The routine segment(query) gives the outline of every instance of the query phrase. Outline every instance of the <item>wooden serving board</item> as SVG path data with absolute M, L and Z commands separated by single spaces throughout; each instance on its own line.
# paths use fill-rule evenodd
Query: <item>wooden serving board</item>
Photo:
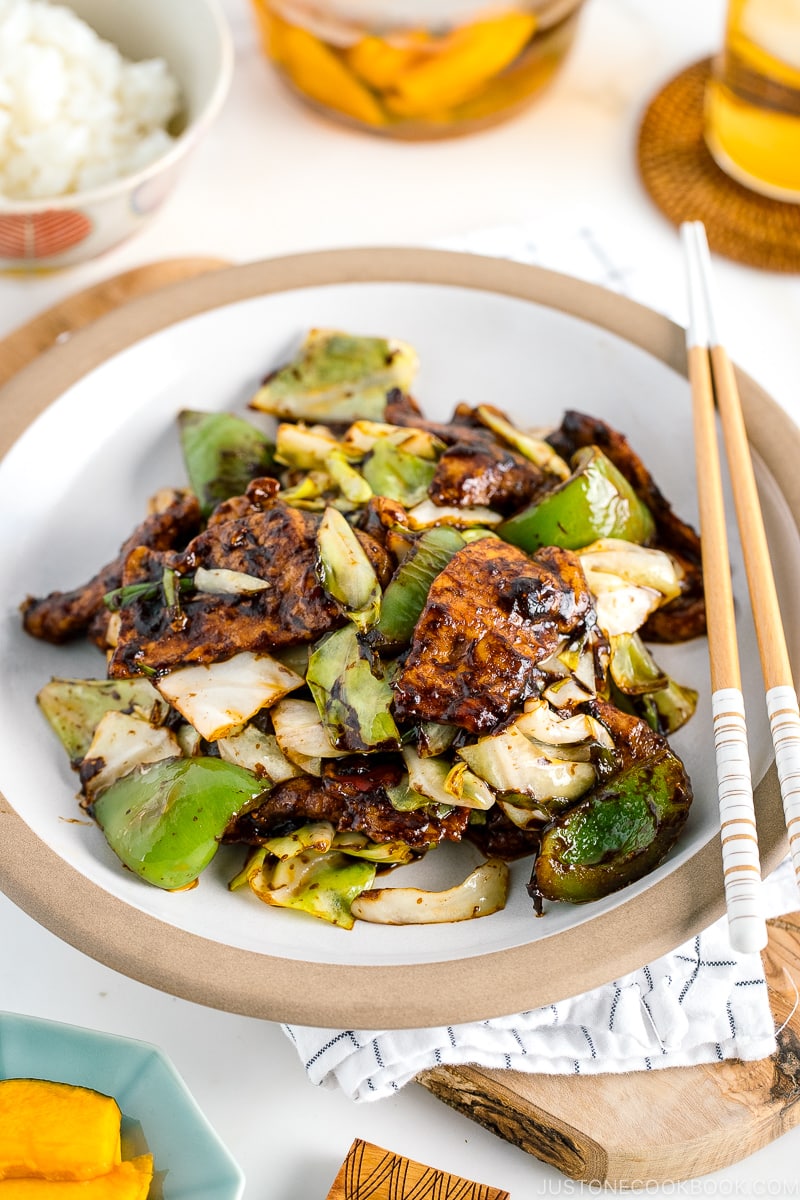
M 473 1067 L 440 1067 L 420 1073 L 417 1081 L 435 1096 L 494 1133 L 576 1180 L 626 1186 L 642 1180 L 660 1182 L 693 1178 L 738 1162 L 795 1126 L 800 1118 L 800 1007 L 795 1008 L 800 986 L 800 912 L 769 921 L 769 942 L 764 958 L 776 1027 L 784 1023 L 776 1055 L 757 1063 L 728 1062 L 631 1074 L 584 1077 L 545 1076 Z M 0 385 L 51 345 L 126 301 L 226 264 L 212 258 L 184 258 L 149 264 L 103 282 L 63 301 L 0 341 Z M 481 1200 L 502 1200 L 506 1193 L 428 1168 L 359 1141 L 355 1142 L 330 1195 L 331 1200 L 383 1199 L 401 1200 L 407 1185 L 434 1180 L 438 1189 L 413 1194 Z
M 795 1126 L 800 1120 L 800 1035 L 800 912 L 768 921 L 769 942 L 763 956 L 776 1028 L 787 1022 L 778 1036 L 778 1050 L 772 1057 L 753 1063 L 733 1061 L 631 1074 L 575 1077 L 534 1075 L 470 1067 L 440 1067 L 420 1074 L 417 1081 L 445 1102 L 488 1129 L 574 1179 L 623 1187 L 644 1181 L 663 1182 L 695 1178 L 740 1161 Z

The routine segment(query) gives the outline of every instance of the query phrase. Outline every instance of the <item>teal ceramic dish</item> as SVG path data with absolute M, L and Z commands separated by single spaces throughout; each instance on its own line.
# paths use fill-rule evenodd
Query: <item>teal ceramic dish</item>
M 46 1020 L 10 1013 L 0 1013 L 0 1078 L 42 1078 L 84 1086 L 115 1097 L 122 1112 L 123 1158 L 147 1151 L 153 1152 L 155 1172 L 149 1200 L 241 1200 L 245 1177 L 196 1104 L 180 1076 L 165 1055 L 154 1046 L 131 1039 Z

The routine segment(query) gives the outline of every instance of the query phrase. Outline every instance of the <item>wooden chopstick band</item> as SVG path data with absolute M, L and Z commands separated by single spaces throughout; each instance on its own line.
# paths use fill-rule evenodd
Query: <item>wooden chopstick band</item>
M 769 688 L 766 694 L 767 707 L 783 803 L 785 821 L 789 837 L 789 846 L 796 877 L 800 885 L 800 708 L 795 690 L 787 686 Z
M 720 814 L 724 881 L 731 943 L 734 949 L 743 952 L 754 952 L 764 948 L 767 938 L 761 891 L 761 877 L 757 836 L 753 823 L 753 798 L 743 696 L 740 690 L 733 688 L 721 688 L 712 693 L 712 709 Z

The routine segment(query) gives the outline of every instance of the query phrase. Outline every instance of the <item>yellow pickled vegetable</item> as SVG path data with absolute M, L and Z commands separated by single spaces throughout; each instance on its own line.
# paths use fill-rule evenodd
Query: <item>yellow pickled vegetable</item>
M 281 28 L 284 24 L 281 20 L 271 9 L 265 0 L 254 0 L 254 10 L 263 48 L 267 55 L 276 62 L 280 60 L 279 48 Z
M 423 59 L 424 48 L 429 42 L 429 36 L 422 31 L 414 31 L 404 35 L 402 45 L 374 36 L 366 36 L 344 52 L 344 57 L 353 71 L 370 86 L 380 91 L 393 87 L 399 76 Z
M 48 1180 L 84 1180 L 107 1173 L 120 1162 L 120 1111 L 114 1099 L 86 1088 L 38 1079 L 7 1079 L 0 1082 L 0 1180 L 28 1177 L 37 1177 Z
M 394 114 L 408 117 L 425 116 L 432 110 L 454 107 L 470 99 L 493 77 L 513 62 L 533 36 L 537 21 L 533 13 L 511 12 L 492 20 L 479 21 L 456 31 L 446 39 L 447 45 L 440 53 L 412 67 L 396 81 L 394 89 L 385 96 L 386 105 Z
M 146 1200 L 149 1192 L 153 1174 L 153 1155 L 146 1154 L 128 1161 L 120 1162 L 107 1173 L 79 1181 L 57 1181 L 38 1178 L 19 1178 L 0 1181 L 0 1200 Z
M 306 30 L 285 23 L 278 36 L 273 37 L 276 44 L 275 56 L 281 63 L 296 86 L 304 93 L 326 107 L 337 110 L 359 121 L 372 125 L 382 125 L 386 118 L 372 93 L 351 73 L 340 58 Z

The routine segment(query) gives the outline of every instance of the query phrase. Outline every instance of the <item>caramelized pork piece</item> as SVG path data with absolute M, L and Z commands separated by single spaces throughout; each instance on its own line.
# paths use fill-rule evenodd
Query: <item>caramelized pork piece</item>
M 460 443 L 483 445 L 494 436 L 474 418 L 473 411 L 469 406 L 460 404 L 456 407 L 450 422 L 437 422 L 426 419 L 421 413 L 414 400 L 395 389 L 388 394 L 384 421 L 395 425 L 423 429 L 435 435 L 448 445 Z
M 670 552 L 685 569 L 681 595 L 652 614 L 643 630 L 643 637 L 662 642 L 679 642 L 703 635 L 706 630 L 700 540 L 695 530 L 677 516 L 650 474 L 625 437 L 600 420 L 574 411 L 566 411 L 561 427 L 547 438 L 559 454 L 568 460 L 577 449 L 590 445 L 598 446 L 631 484 L 639 497 L 646 503 L 655 520 L 657 530 L 652 545 Z
M 440 460 L 428 493 L 433 502 L 442 506 L 490 506 L 504 514 L 512 513 L 528 504 L 552 482 L 551 478 L 516 451 L 502 444 L 488 428 L 477 418 L 473 409 L 464 404 L 457 405 L 449 423 L 432 422 L 422 416 L 409 398 L 396 391 L 390 393 L 385 420 L 394 424 L 419 428 L 434 434 L 448 447 Z
M 469 826 L 467 837 L 488 857 L 497 857 L 507 861 L 511 861 L 534 854 L 538 849 L 542 833 L 537 830 L 524 830 L 515 825 L 505 814 L 499 806 L 495 805 L 486 812 L 484 823 Z
M 397 388 L 392 388 L 387 394 L 387 402 L 383 420 L 387 423 L 406 426 L 415 425 L 422 415 L 421 410 L 414 398 Z
M 224 660 L 241 651 L 265 652 L 285 646 L 308 643 L 345 622 L 339 607 L 320 587 L 315 571 L 319 514 L 304 512 L 277 502 L 262 510 L 253 506 L 242 517 L 211 525 L 188 545 L 183 554 L 167 559 L 140 549 L 130 556 L 124 574 L 125 585 L 160 580 L 167 564 L 181 576 L 190 576 L 199 567 L 231 570 L 266 581 L 269 586 L 261 591 L 228 596 L 191 591 L 181 596 L 178 610 L 168 608 L 159 588 L 154 596 L 137 598 L 122 608 L 118 642 L 110 661 L 108 674 L 117 679 L 150 670 L 165 672 L 190 663 L 209 663 Z M 385 550 L 366 533 L 357 534 L 381 582 L 386 582 L 393 568 Z
M 613 738 L 614 748 L 611 754 L 598 761 L 598 768 L 601 780 L 611 777 L 628 770 L 635 765 L 644 763 L 660 755 L 670 747 L 668 741 L 644 721 L 633 714 L 625 712 L 615 705 L 597 698 L 589 703 L 590 711 L 606 728 Z
M 470 442 L 457 441 L 443 453 L 427 493 L 436 504 L 444 506 L 488 506 L 503 514 L 511 514 L 533 501 L 537 495 L 549 486 L 551 480 L 533 464 L 484 433 L 483 439 Z
M 444 840 L 460 841 L 469 820 L 469 809 L 457 808 L 444 817 L 436 817 L 427 808 L 401 812 L 391 805 L 384 788 L 399 781 L 403 768 L 393 765 L 353 764 L 345 758 L 320 778 L 300 776 L 276 785 L 257 808 L 239 817 L 225 834 L 224 841 L 260 845 L 270 838 L 287 833 L 310 821 L 327 820 L 339 831 L 357 831 L 380 843 L 398 840 L 421 851 Z
M 124 565 L 131 552 L 141 546 L 160 553 L 181 548 L 201 528 L 201 517 L 198 503 L 193 493 L 186 491 L 171 491 L 167 493 L 159 493 L 157 511 L 152 511 L 124 542 L 117 556 L 84 585 L 69 592 L 54 592 L 43 598 L 28 597 L 21 607 L 24 628 L 30 635 L 55 643 L 62 643 L 84 634 L 92 627 L 94 640 L 101 640 L 105 624 L 103 596 L 121 585 Z
M 406 511 L 403 505 L 399 502 L 384 496 L 373 495 L 361 511 L 357 521 L 357 527 L 363 531 L 386 548 L 389 540 L 388 535 L 399 527 L 403 527 L 406 523 Z
M 258 845 L 273 837 L 286 835 L 306 823 L 326 820 L 337 827 L 345 809 L 344 800 L 339 792 L 325 787 L 322 779 L 303 774 L 275 785 L 264 797 L 258 807 L 238 816 L 226 831 L 223 841 Z
M 225 500 L 216 506 L 208 518 L 207 525 L 211 526 L 248 516 L 257 511 L 264 511 L 278 495 L 280 490 L 280 483 L 272 477 L 258 477 L 250 482 L 244 495 L 235 496 Z
M 577 556 L 566 550 L 546 546 L 531 557 L 498 539 L 486 537 L 459 550 L 434 581 L 416 628 L 407 658 L 395 683 L 394 714 L 402 721 L 430 720 L 461 726 L 473 734 L 485 733 L 542 688 L 543 674 L 536 665 L 551 655 L 565 639 L 576 639 L 595 624 L 595 612 Z

